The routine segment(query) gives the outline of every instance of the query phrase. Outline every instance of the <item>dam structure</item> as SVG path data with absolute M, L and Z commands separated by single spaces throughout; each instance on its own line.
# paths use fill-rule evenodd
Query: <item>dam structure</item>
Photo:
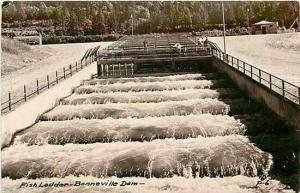
M 174 192 L 184 192 L 184 187 L 179 187 L 178 183 L 181 179 L 186 183 L 198 184 L 202 188 L 209 184 L 218 184 L 210 190 L 229 190 L 217 181 L 223 179 L 223 184 L 237 186 L 241 192 L 265 192 L 296 192 L 300 189 L 297 180 L 299 176 L 299 109 L 300 99 L 299 88 L 285 81 L 223 52 L 212 42 L 198 43 L 195 38 L 186 34 L 155 34 L 126 36 L 97 54 L 97 73 L 73 89 L 72 94 L 58 100 L 57 105 L 40 116 L 35 124 L 15 134 L 10 146 L 5 148 L 2 153 L 2 178 L 14 180 L 64 178 L 71 176 L 80 179 L 91 177 L 99 179 L 109 179 L 113 178 L 141 180 L 146 184 L 138 189 L 129 189 L 130 192 L 163 192 L 167 190 Z M 98 192 L 121 192 L 125 189 L 117 190 L 97 189 Z M 156 180 L 159 184 L 146 190 L 152 180 Z M 169 179 L 174 179 L 173 185 Z

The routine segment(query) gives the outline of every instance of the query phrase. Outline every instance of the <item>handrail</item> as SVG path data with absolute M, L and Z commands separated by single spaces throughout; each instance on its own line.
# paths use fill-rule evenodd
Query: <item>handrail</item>
M 75 73 L 83 69 L 96 60 L 97 56 L 97 51 L 100 47 L 99 46 L 89 49 L 84 55 L 85 57 L 73 63 L 68 66 L 63 67 L 61 70 L 57 70 L 53 73 L 49 74 L 42 79 L 38 79 L 30 84 L 24 85 L 18 89 L 10 91 L 6 94 L 1 96 L 1 114 L 7 113 L 13 110 L 17 106 L 26 102 L 31 98 L 36 95 L 38 95 L 42 92 L 48 89 L 57 84 L 62 80 L 67 78 L 71 76 Z M 95 52 L 92 54 L 86 54 L 88 53 L 92 53 L 91 50 Z
M 219 49 L 214 46 L 215 43 L 211 42 L 212 47 L 211 48 L 211 55 L 219 59 L 224 62 L 228 65 L 237 70 L 241 73 L 255 81 L 271 90 L 276 93 L 280 95 L 284 98 L 293 103 L 297 105 L 300 105 L 300 87 L 297 86 L 280 78 L 265 71 L 261 69 L 247 63 L 243 61 L 228 54 L 226 54 Z

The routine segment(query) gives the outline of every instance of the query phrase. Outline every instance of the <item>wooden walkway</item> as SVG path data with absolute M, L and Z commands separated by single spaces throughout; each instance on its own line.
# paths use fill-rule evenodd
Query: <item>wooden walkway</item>
M 211 47 L 208 45 L 198 45 L 193 42 L 186 34 L 156 34 L 152 35 L 146 35 L 128 36 L 124 38 L 113 47 L 108 48 L 98 56 L 98 65 L 104 64 L 135 63 L 133 64 L 145 63 L 168 62 L 177 61 L 200 60 L 208 60 L 211 56 Z M 180 45 L 180 49 L 176 46 Z

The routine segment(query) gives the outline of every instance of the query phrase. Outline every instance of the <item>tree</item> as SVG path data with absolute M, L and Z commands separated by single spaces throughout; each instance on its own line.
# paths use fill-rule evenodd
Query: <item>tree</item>
M 106 27 L 104 21 L 105 23 L 104 15 L 100 10 L 94 18 L 93 18 L 92 22 L 92 26 L 93 30 L 97 33 L 102 34 L 106 33 Z

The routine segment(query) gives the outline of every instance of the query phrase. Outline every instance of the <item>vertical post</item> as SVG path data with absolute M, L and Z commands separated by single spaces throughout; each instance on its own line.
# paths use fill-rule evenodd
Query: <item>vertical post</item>
M 231 61 L 233 68 L 234 66 L 233 57 L 231 55 Z
M 47 75 L 47 84 L 48 90 L 50 88 L 49 77 L 49 75 Z
M 259 69 L 259 81 L 261 84 L 261 69 Z
M 125 62 L 125 74 L 127 77 L 127 64 Z
M 240 60 L 236 59 L 237 63 L 237 68 L 239 71 L 239 61 Z
M 72 67 L 73 66 L 69 65 L 70 74 L 72 77 Z
M 65 67 L 63 67 L 64 79 L 66 78 L 65 69 Z
M 37 88 L 37 93 L 39 96 L 39 83 L 38 78 L 36 82 Z
M 226 34 L 225 21 L 224 7 L 223 0 L 222 3 L 222 10 L 223 24 L 223 37 L 224 51 L 225 55 L 226 53 L 226 45 L 225 40 L 226 42 L 225 38 Z
M 76 69 L 76 73 L 78 71 L 77 66 L 77 60 L 75 65 Z
M 272 76 L 273 75 L 269 74 L 269 86 L 271 90 L 272 88 Z
M 26 87 L 26 85 L 24 85 L 24 99 L 25 103 L 27 100 Z
M 249 33 L 250 31 L 250 24 L 249 15 L 249 11 L 250 11 L 248 7 L 247 9 L 247 24 L 248 30 L 248 34 L 251 34 Z
M 284 80 L 282 80 L 282 94 L 284 98 L 285 96 L 285 87 Z
M 114 63 L 112 66 L 112 75 L 114 76 L 115 75 L 114 70 Z
M 298 96 L 299 102 L 298 100 L 300 106 L 300 87 L 298 87 Z
M 97 76 L 101 76 L 101 66 L 98 62 L 97 65 Z
M 251 78 L 253 78 L 253 74 L 252 65 L 250 65 L 250 70 Z
M 131 34 L 133 37 L 134 24 L 133 15 L 131 13 L 131 26 L 132 24 L 131 29 Z
M 243 63 L 243 70 L 244 74 L 246 74 L 245 63 L 244 61 Z
M 56 82 L 58 85 L 58 72 L 56 70 Z
M 82 64 L 82 60 L 80 61 L 81 69 L 83 68 Z
M 11 92 L 10 91 L 8 92 L 9 102 L 8 100 L 9 104 L 9 111 L 11 111 Z
M 118 64 L 119 70 L 119 74 L 121 77 L 121 64 L 120 63 Z

